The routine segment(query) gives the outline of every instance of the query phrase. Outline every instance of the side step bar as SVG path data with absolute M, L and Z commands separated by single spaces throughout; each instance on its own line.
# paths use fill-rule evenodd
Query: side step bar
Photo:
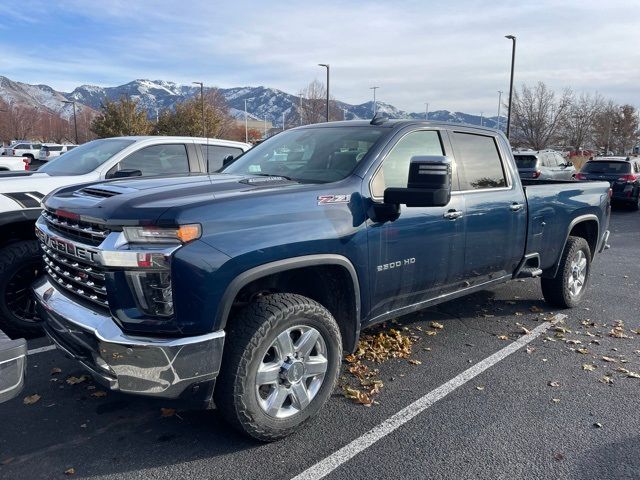
M 539 253 L 531 253 L 526 255 L 525 255 L 513 274 L 513 278 L 532 278 L 541 276 L 543 272 L 539 267 L 540 263 Z

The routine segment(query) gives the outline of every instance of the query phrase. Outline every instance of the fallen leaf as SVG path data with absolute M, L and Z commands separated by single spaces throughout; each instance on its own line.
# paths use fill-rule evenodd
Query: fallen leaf
M 64 474 L 70 476 L 75 474 L 75 468 L 72 467 L 64 471 Z
M 161 408 L 161 417 L 171 417 L 175 415 L 176 413 L 176 409 L 174 408 Z
M 583 370 L 588 371 L 593 371 L 597 368 L 596 365 L 592 364 L 583 364 L 582 367 Z
M 438 332 L 431 330 L 423 332 L 428 336 L 434 336 L 438 334 L 436 333 Z
M 563 453 L 557 453 L 555 454 L 554 455 L 554 459 L 557 461 L 561 461 L 565 458 Z
M 532 353 L 536 350 L 535 347 L 529 346 L 527 346 L 526 349 L 526 353 L 530 354 Z
M 530 307 L 529 310 L 534 313 L 540 313 L 544 311 L 543 309 L 537 306 L 534 305 Z
M 348 387 L 350 386 L 345 386 L 343 389 L 345 397 L 354 401 L 357 403 L 367 406 L 371 406 L 374 402 L 370 395 L 367 395 L 366 393 L 354 388 Z
M 593 425 L 594 428 L 602 428 L 602 424 L 598 422 L 595 422 Z
M 33 395 L 28 396 L 23 399 L 23 403 L 26 405 L 32 405 L 38 402 L 41 398 L 41 396 L 37 394 L 33 394 Z
M 602 360 L 608 362 L 613 363 L 617 363 L 617 360 L 613 358 L 606 356 L 601 356 Z
M 413 365 L 420 365 L 423 363 L 419 360 L 415 359 L 412 359 L 408 360 L 408 362 Z
M 554 329 L 554 331 L 561 333 L 572 333 L 568 329 L 564 327 L 556 326 Z
M 444 327 L 444 325 L 440 323 L 433 321 L 429 323 L 430 327 L 437 329 L 443 329 Z
M 570 344 L 577 345 L 583 343 L 579 340 L 573 339 L 567 339 L 566 338 L 565 343 Z
M 509 340 L 509 337 L 505 335 L 501 335 L 497 337 L 498 339 L 505 340 Z
M 550 381 L 549 383 L 548 381 L 548 386 L 554 387 L 558 387 L 561 385 L 556 381 Z
M 632 378 L 640 378 L 640 374 L 635 372 L 630 371 L 627 373 L 627 377 Z
M 553 398 L 551 399 L 552 403 L 559 403 L 560 401 L 560 399 L 558 398 Z
M 53 368 L 52 368 L 50 373 L 51 375 L 55 375 L 62 372 L 63 371 L 60 368 L 56 367 Z
M 86 375 L 82 375 L 79 377 L 71 376 L 66 379 L 66 383 L 70 385 L 78 384 L 84 382 L 90 378 Z
M 108 396 L 106 395 L 108 394 L 104 391 L 99 390 L 92 393 L 91 394 L 92 397 L 97 397 L 99 398 Z
M 607 384 L 611 384 L 613 383 L 613 379 L 609 376 L 607 375 L 605 375 L 599 379 L 599 382 Z
M 479 385 L 475 387 L 477 390 L 482 391 L 486 388 L 485 387 L 480 385 Z
M 483 314 L 482 316 L 485 318 L 494 318 L 495 316 L 496 315 L 488 314 Z
M 521 329 L 521 333 L 525 334 L 529 334 L 530 332 L 531 331 L 526 328 L 527 327 L 522 326 L 520 327 Z
M 584 348 L 580 348 L 576 349 L 576 352 L 582 354 L 589 354 L 589 350 L 588 349 L 583 347 Z

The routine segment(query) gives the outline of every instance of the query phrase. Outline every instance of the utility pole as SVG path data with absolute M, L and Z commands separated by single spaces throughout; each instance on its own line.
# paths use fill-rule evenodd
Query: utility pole
M 377 89 L 381 87 L 375 86 L 374 86 L 369 88 L 372 90 L 373 90 L 373 116 L 374 118 L 377 112 L 376 92 Z
M 299 123 L 301 127 L 303 124 L 303 91 L 300 91 L 299 94 Z
M 330 91 L 329 87 L 330 81 L 330 65 L 328 64 L 318 64 L 318 66 L 325 67 L 326 69 L 326 121 L 329 122 L 330 118 Z
M 512 40 L 512 55 L 511 64 L 510 87 L 509 94 L 508 113 L 506 131 L 506 135 L 509 140 L 510 134 L 510 126 L 512 111 L 513 84 L 514 80 L 514 67 L 515 61 L 516 41 L 516 37 L 513 35 L 508 35 L 504 37 L 511 40 Z
M 429 103 L 427 103 L 429 102 L 425 103 L 426 107 L 425 114 L 425 120 L 428 120 L 429 116 Z
M 245 143 L 248 143 L 248 127 L 247 108 L 247 101 L 248 100 L 244 99 L 244 106 L 245 126 Z
M 499 95 L 498 103 L 497 118 L 497 125 L 496 129 L 499 130 L 500 130 L 500 119 L 501 107 L 501 103 L 502 91 L 498 91 Z
M 63 101 L 63 103 L 68 104 L 72 104 L 73 106 L 74 130 L 75 132 L 75 144 L 78 145 L 78 134 L 77 125 L 76 108 L 75 101 Z
M 285 129 L 285 112 L 283 112 L 282 115 L 282 131 L 286 130 Z
M 205 113 L 204 92 L 203 82 L 192 82 L 192 83 L 200 86 L 201 107 L 202 113 L 202 129 L 203 133 L 202 134 L 205 139 L 206 137 L 206 128 Z
M 263 138 L 266 138 L 267 134 L 267 118 L 265 114 L 264 121 L 264 131 Z
M 480 112 L 480 126 L 483 126 L 483 112 Z

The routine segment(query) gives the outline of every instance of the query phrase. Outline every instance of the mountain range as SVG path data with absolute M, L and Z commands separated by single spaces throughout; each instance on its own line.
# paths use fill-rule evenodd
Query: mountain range
M 139 79 L 116 87 L 104 87 L 92 85 L 82 85 L 69 92 L 61 92 L 43 84 L 31 85 L 0 76 L 0 97 L 6 104 L 44 110 L 68 120 L 73 113 L 73 107 L 70 101 L 75 101 L 78 112 L 87 109 L 98 111 L 104 99 L 116 100 L 123 96 L 138 99 L 142 107 L 146 109 L 151 117 L 167 108 L 173 108 L 177 102 L 199 95 L 200 86 L 186 85 L 168 81 Z M 247 87 L 219 88 L 220 93 L 224 96 L 233 116 L 239 119 L 244 119 L 244 103 L 246 99 L 248 116 L 253 119 L 270 121 L 274 126 L 282 125 L 283 115 L 291 118 L 301 98 L 277 89 L 259 86 Z M 444 110 L 429 112 L 429 120 L 474 124 L 496 128 L 498 117 L 488 117 Z M 336 106 L 344 112 L 345 120 L 372 118 L 374 106 L 372 101 L 355 105 L 336 100 Z M 377 102 L 377 111 L 389 118 L 425 119 L 425 113 L 406 112 L 384 102 Z M 504 126 L 504 116 L 499 121 Z

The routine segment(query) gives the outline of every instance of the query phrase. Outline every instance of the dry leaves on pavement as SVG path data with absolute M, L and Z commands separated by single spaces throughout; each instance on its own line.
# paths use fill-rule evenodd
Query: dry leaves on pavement
M 66 383 L 70 385 L 73 385 L 78 384 L 84 382 L 89 379 L 89 376 L 85 375 L 81 375 L 80 377 L 71 376 L 66 379 Z
M 41 398 L 41 396 L 37 394 L 33 394 L 33 395 L 28 396 L 23 399 L 23 403 L 26 405 L 32 405 L 38 402 Z

